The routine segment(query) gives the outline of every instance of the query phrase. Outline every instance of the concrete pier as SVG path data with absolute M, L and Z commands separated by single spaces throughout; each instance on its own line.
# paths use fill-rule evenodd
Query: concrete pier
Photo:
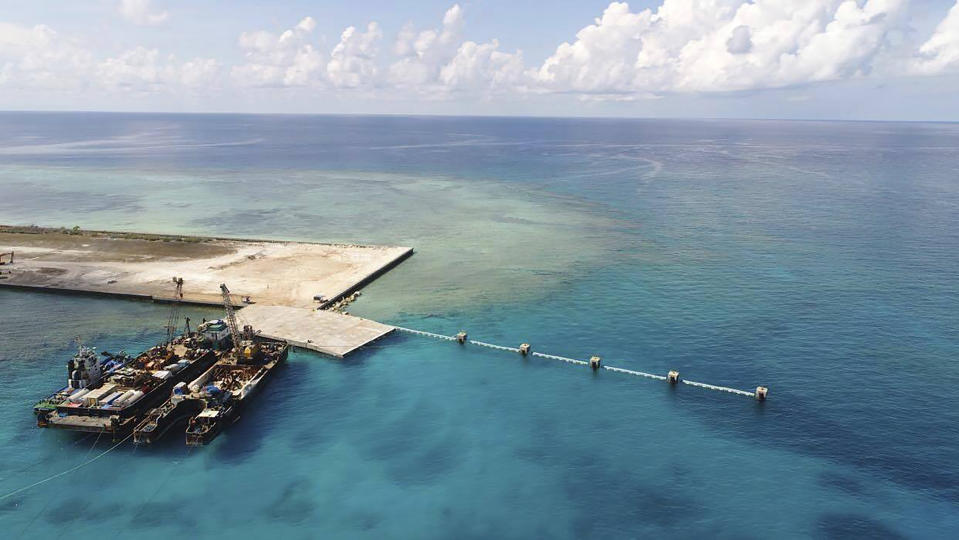
M 273 339 L 284 340 L 292 345 L 340 358 L 344 357 L 355 350 L 392 332 L 396 328 L 373 321 L 330 311 L 280 306 L 253 305 L 237 311 L 237 319 L 241 325 L 247 324 L 258 330 L 262 336 Z

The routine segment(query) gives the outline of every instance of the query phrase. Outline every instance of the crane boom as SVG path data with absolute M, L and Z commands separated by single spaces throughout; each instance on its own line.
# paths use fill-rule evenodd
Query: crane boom
M 180 314 L 180 305 L 183 295 L 183 278 L 179 278 L 174 276 L 172 280 L 175 286 L 175 291 L 167 326 L 167 345 L 171 346 L 176 333 L 176 329 L 178 325 Z
M 234 355 L 239 355 L 241 350 L 240 345 L 241 335 L 240 337 L 232 301 L 230 296 L 230 292 L 226 285 L 221 283 L 220 287 L 222 294 L 223 302 L 227 317 L 227 321 L 231 335 L 234 351 Z

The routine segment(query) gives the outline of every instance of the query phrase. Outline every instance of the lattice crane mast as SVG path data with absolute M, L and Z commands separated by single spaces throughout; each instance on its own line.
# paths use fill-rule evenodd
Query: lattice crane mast
M 171 279 L 175 286 L 175 291 L 167 326 L 167 345 L 171 346 L 176 333 L 176 329 L 179 323 L 180 313 L 180 304 L 183 297 L 183 278 L 174 277 Z
M 238 359 L 241 349 L 241 335 L 240 335 L 229 290 L 225 284 L 221 284 L 220 287 L 222 294 L 223 302 L 227 317 L 227 321 L 231 335 L 234 350 L 234 354 Z

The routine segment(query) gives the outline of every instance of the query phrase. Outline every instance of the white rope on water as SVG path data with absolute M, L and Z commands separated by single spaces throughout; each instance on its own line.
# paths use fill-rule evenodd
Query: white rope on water
M 50 497 L 37 513 L 33 517 L 21 531 L 17 538 L 23 538 L 27 532 L 41 515 L 45 514 L 50 505 L 57 499 L 54 497 Z M 103 433 L 102 431 L 98 432 L 97 436 L 92 446 L 88 450 L 83 459 L 87 459 L 98 443 Z
M 561 361 L 573 364 L 582 365 L 589 365 L 589 363 L 585 361 L 570 358 L 559 356 L 541 353 L 536 352 L 532 352 L 531 355 L 543 358 Z
M 663 381 L 667 380 L 666 376 L 657 375 L 638 371 L 621 368 L 610 366 L 602 366 L 604 369 L 615 372 L 658 380 Z
M 719 386 L 682 379 L 679 382 L 692 386 L 713 390 L 727 392 L 754 398 L 754 393 L 749 392 L 728 387 Z
M 469 343 L 480 346 L 503 351 L 510 352 L 518 353 L 520 349 L 491 344 L 487 343 L 473 340 L 469 340 Z
M 738 389 L 693 381 L 680 379 L 683 384 L 706 389 L 725 392 L 748 397 L 756 397 L 755 393 Z M 666 376 L 659 375 L 633 370 L 611 366 L 603 365 L 603 369 L 614 372 L 662 381 L 669 380 Z M 531 351 L 530 355 L 541 358 L 560 361 L 576 365 L 590 366 L 590 362 L 571 358 Z M 427 337 L 449 341 L 457 341 L 456 337 L 396 326 L 397 330 Z M 467 340 L 470 344 L 508 352 L 519 353 L 520 348 L 507 347 L 474 340 Z
M 81 463 L 71 468 L 41 480 L 29 485 L 0 496 L 0 501 L 19 493 L 33 488 L 60 477 L 64 476 L 96 461 L 100 458 L 117 448 L 132 436 L 132 433 L 110 448 L 88 460 Z
M 412 329 L 396 326 L 395 329 L 406 332 L 433 338 L 438 339 L 452 341 L 456 341 L 456 337 L 446 336 L 429 332 Z

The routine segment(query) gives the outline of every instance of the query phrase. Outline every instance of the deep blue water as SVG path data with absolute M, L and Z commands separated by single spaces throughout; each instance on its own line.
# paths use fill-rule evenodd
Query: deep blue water
M 106 534 L 326 537 L 492 538 L 571 537 L 953 537 L 959 532 L 959 124 L 723 121 L 2 113 L 0 117 L 0 223 L 28 224 L 413 245 L 418 254 L 369 287 L 350 311 L 387 322 L 449 334 L 466 328 L 475 339 L 512 346 L 527 340 L 538 350 L 662 374 L 676 368 L 687 378 L 749 390 L 762 383 L 770 388 L 769 402 L 642 379 L 403 335 L 393 335 L 343 362 L 297 352 L 242 421 L 209 447 L 189 453 L 176 439 L 151 450 L 121 447 L 85 468 L 0 502 L 0 525 L 15 537 Z M 102 348 L 137 350 L 161 339 L 165 307 L 127 301 L 0 290 L 0 495 L 70 468 L 110 446 L 107 442 L 34 428 L 30 405 L 55 387 L 75 334 Z

